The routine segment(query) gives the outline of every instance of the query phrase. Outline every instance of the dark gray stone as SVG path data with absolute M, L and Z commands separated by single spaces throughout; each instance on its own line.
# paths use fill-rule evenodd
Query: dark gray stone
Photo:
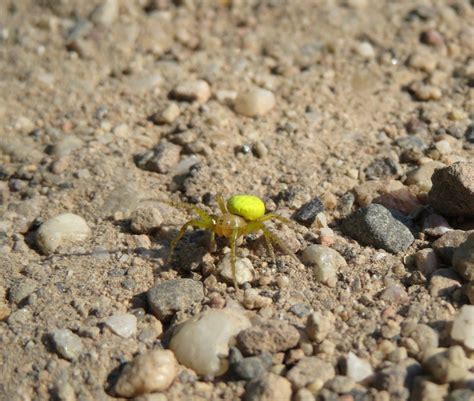
M 316 216 L 320 213 L 324 211 L 324 207 L 321 201 L 317 196 L 315 198 L 303 205 L 294 215 L 294 219 L 301 223 L 310 226 L 315 220 Z
M 405 251 L 413 242 L 414 238 L 410 230 L 402 223 L 393 217 L 391 212 L 381 205 L 376 204 L 372 204 L 367 207 L 359 209 L 344 220 L 342 224 L 342 229 L 344 233 L 364 245 L 369 245 L 386 250 L 393 253 Z
M 263 353 L 262 355 L 244 358 L 239 361 L 232 366 L 233 371 L 240 379 L 247 380 L 251 380 L 257 378 L 269 369 L 272 365 L 272 358 L 271 354 L 267 353 Z
M 159 283 L 150 289 L 147 293 L 148 302 L 151 309 L 155 316 L 160 320 L 164 320 L 173 316 L 176 312 L 186 310 L 194 304 L 202 301 L 204 297 L 203 287 L 202 283 L 191 279 L 186 279 L 180 278 Z
M 399 164 L 395 160 L 388 158 L 383 158 L 381 159 L 377 159 L 372 162 L 365 170 L 365 174 L 368 180 L 378 179 L 397 176 L 400 175 L 401 169 Z

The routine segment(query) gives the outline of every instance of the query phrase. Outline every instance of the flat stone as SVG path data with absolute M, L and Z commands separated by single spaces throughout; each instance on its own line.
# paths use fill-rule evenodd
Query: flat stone
M 343 221 L 342 226 L 343 232 L 356 240 L 363 245 L 370 245 L 377 248 L 381 248 L 393 253 L 403 252 L 411 245 L 414 240 L 413 236 L 409 229 L 402 223 L 393 217 L 390 211 L 381 205 L 371 204 L 370 206 L 360 209 L 352 214 Z
M 324 205 L 318 197 L 314 197 L 311 201 L 306 203 L 297 210 L 294 215 L 294 219 L 302 224 L 310 226 L 315 220 L 318 214 L 324 211 Z
M 250 326 L 250 322 L 242 313 L 229 309 L 212 309 L 197 315 L 178 326 L 174 333 L 170 342 L 170 347 L 175 353 L 180 363 L 201 375 L 206 375 L 219 376 L 225 373 L 229 367 L 228 357 L 230 344 L 238 333 Z
M 469 281 L 474 280 L 474 233 L 471 233 L 468 237 L 466 241 L 461 244 L 454 252 L 452 261 L 454 269 L 464 278 Z
M 68 360 L 73 361 L 77 359 L 83 351 L 83 345 L 81 339 L 77 335 L 73 333 L 68 329 L 56 329 L 51 334 L 51 339 L 54 347 L 57 353 L 62 357 Z
M 248 117 L 255 117 L 262 116 L 269 112 L 274 107 L 276 102 L 274 94 L 270 91 L 259 88 L 256 88 L 239 93 L 234 103 L 234 110 L 238 113 Z
M 429 193 L 429 202 L 440 214 L 448 216 L 457 216 L 474 217 L 474 163 L 464 162 L 458 162 L 446 167 L 435 171 L 432 177 L 432 181 L 433 185 Z
M 136 356 L 130 363 L 125 366 L 121 373 L 115 386 L 115 391 L 119 396 L 129 398 L 148 393 L 164 391 L 169 388 L 177 375 L 178 367 L 177 361 L 172 351 L 156 349 L 141 355 Z
M 136 316 L 132 314 L 125 313 L 123 314 L 116 314 L 110 317 L 105 321 L 105 325 L 111 329 L 114 333 L 124 338 L 128 338 L 132 336 L 136 333 L 137 329 L 137 320 Z
M 153 313 L 159 320 L 165 320 L 171 317 L 178 311 L 184 311 L 191 307 L 194 304 L 201 302 L 204 297 L 203 287 L 202 283 L 191 279 L 184 279 L 180 278 L 159 283 L 150 289 L 147 293 L 148 302 Z
M 451 338 L 455 341 L 461 343 L 467 350 L 474 351 L 474 305 L 464 305 L 460 310 L 459 314 L 455 318 L 451 330 Z
M 268 320 L 257 326 L 252 327 L 242 331 L 237 337 L 237 345 L 244 355 L 256 355 L 262 352 L 269 352 L 271 353 L 282 352 L 295 347 L 300 339 L 300 335 L 297 329 L 285 321 L 279 320 Z
M 36 234 L 36 243 L 40 250 L 44 254 L 51 254 L 59 247 L 66 244 L 83 241 L 88 238 L 91 233 L 91 231 L 86 222 L 82 217 L 71 213 L 64 213 L 49 219 L 41 225 Z
M 133 211 L 130 217 L 131 221 L 130 227 L 132 231 L 137 234 L 149 234 L 154 232 L 159 229 L 163 222 L 163 218 L 159 210 L 155 208 L 151 207 L 143 207 L 137 209 Z

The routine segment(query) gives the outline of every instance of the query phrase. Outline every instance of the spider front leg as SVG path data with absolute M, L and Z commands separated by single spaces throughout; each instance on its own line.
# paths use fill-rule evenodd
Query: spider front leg
M 193 227 L 205 229 L 210 230 L 212 229 L 212 221 L 196 220 L 194 219 L 187 222 L 182 226 L 177 235 L 173 240 L 170 245 L 170 248 L 168 256 L 168 261 L 171 262 L 174 251 L 176 245 L 183 236 L 185 233 L 188 227 Z

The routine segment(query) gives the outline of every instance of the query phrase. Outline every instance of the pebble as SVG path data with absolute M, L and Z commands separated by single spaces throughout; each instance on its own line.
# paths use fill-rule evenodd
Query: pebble
M 372 59 L 376 56 L 375 50 L 370 42 L 361 42 L 357 47 L 356 49 L 358 54 L 364 58 L 367 59 Z
M 156 113 L 158 114 L 153 115 L 152 119 L 154 123 L 159 124 L 170 124 L 174 122 L 179 116 L 180 114 L 180 110 L 179 106 L 175 103 L 171 103 L 160 113 Z
M 287 310 L 292 313 L 301 318 L 305 317 L 311 314 L 312 308 L 308 305 L 304 303 L 298 303 L 293 305 Z
M 427 52 L 416 52 L 411 54 L 408 60 L 408 65 L 413 68 L 421 70 L 425 72 L 431 73 L 435 70 L 437 65 L 437 61 L 434 56 Z
M 436 169 L 443 168 L 446 166 L 442 163 L 437 161 L 433 161 L 426 163 L 421 166 L 416 168 L 412 170 L 407 173 L 407 178 L 405 183 L 409 185 L 415 185 L 423 191 L 427 192 L 431 189 L 432 185 L 431 177 Z
M 321 200 L 317 196 L 310 201 L 306 203 L 297 210 L 294 214 L 294 219 L 300 223 L 310 227 L 314 222 L 318 214 L 324 212 L 324 206 Z
M 431 354 L 426 357 L 423 361 L 423 365 L 426 370 L 430 372 L 433 377 L 437 382 L 442 384 L 455 382 L 463 379 L 467 376 L 470 363 L 466 357 L 462 347 L 460 346 L 452 346 L 447 349 L 440 348 L 433 350 Z
M 85 220 L 80 216 L 70 213 L 64 213 L 51 218 L 44 222 L 37 231 L 35 239 L 38 247 L 43 254 L 51 254 L 60 246 L 75 242 L 80 242 L 86 240 L 91 233 L 91 231 Z
M 262 141 L 258 141 L 254 143 L 252 147 L 252 150 L 256 157 L 257 157 L 260 159 L 262 159 L 266 157 L 267 156 L 269 152 L 267 147 Z
M 267 320 L 258 325 L 246 329 L 239 333 L 237 337 L 237 346 L 244 355 L 257 355 L 263 352 L 275 353 L 279 352 L 283 352 L 295 347 L 300 339 L 300 335 L 297 329 L 286 321 L 280 320 Z
M 114 333 L 124 338 L 128 338 L 132 336 L 136 333 L 137 329 L 137 319 L 135 315 L 126 313 L 116 314 L 110 317 L 105 321 L 105 325 L 111 329 Z
M 335 377 L 336 373 L 332 364 L 318 357 L 311 356 L 309 357 L 305 357 L 299 360 L 296 365 L 289 370 L 286 376 L 293 386 L 297 389 L 304 387 L 318 380 L 323 384 Z
M 464 278 L 469 281 L 474 280 L 474 233 L 471 233 L 467 238 L 454 252 L 452 260 L 453 268 Z
M 57 353 L 62 357 L 68 360 L 73 361 L 79 357 L 83 351 L 83 345 L 81 339 L 75 334 L 68 329 L 58 329 L 51 332 L 50 336 L 54 347 Z
M 264 308 L 272 304 L 272 299 L 268 297 L 260 295 L 258 290 L 253 288 L 249 288 L 244 291 L 243 306 L 247 309 L 259 309 Z
M 464 135 L 466 142 L 473 144 L 474 144 L 474 124 L 471 124 L 466 130 L 464 134 Z
M 139 208 L 133 211 L 130 217 L 131 221 L 130 227 L 132 231 L 137 234 L 150 234 L 154 232 L 160 228 L 163 222 L 162 216 L 159 210 L 155 208 L 151 207 L 147 207 L 143 208 Z
M 471 281 L 465 285 L 464 291 L 471 305 L 474 305 L 474 281 Z
M 433 185 L 428 195 L 430 204 L 441 214 L 447 216 L 457 216 L 474 217 L 474 163 L 464 162 L 457 162 L 449 166 L 439 169 L 435 171 L 432 177 L 432 181 Z
M 354 388 L 356 384 L 353 379 L 347 376 L 337 375 L 335 377 L 329 380 L 325 384 L 325 388 L 339 394 L 348 393 Z
M 163 82 L 163 78 L 160 74 L 154 73 L 141 73 L 132 75 L 127 79 L 126 84 L 132 92 L 142 93 L 156 90 Z
M 117 215 L 118 214 L 122 214 L 124 218 L 129 217 L 132 212 L 136 209 L 140 202 L 140 194 L 134 188 L 128 187 L 125 185 L 119 187 L 111 192 L 105 200 L 101 210 L 104 215 L 108 217 Z
M 419 376 L 415 378 L 413 385 L 411 389 L 411 399 L 421 401 L 444 401 L 448 393 L 448 385 L 446 384 L 442 385 L 434 383 L 424 376 Z
M 422 369 L 420 365 L 416 360 L 409 358 L 396 365 L 386 367 L 378 372 L 374 380 L 374 387 L 380 390 L 386 390 L 392 395 L 397 395 L 397 399 L 408 399 L 408 389 L 416 376 L 422 373 Z
M 244 283 L 251 282 L 255 280 L 255 270 L 253 266 L 251 261 L 247 258 L 236 258 L 235 269 L 236 267 L 236 280 L 238 285 L 243 285 Z M 230 254 L 227 254 L 222 260 L 219 264 L 217 269 L 221 277 L 228 282 L 233 284 L 233 278 L 232 269 L 230 261 Z
M 409 296 L 404 288 L 396 284 L 392 283 L 387 286 L 380 295 L 380 299 L 385 301 L 390 304 L 390 303 L 401 304 L 407 303 L 409 300 Z
M 434 297 L 447 297 L 451 296 L 453 292 L 457 289 L 461 287 L 459 280 L 459 276 L 454 272 L 450 269 L 442 269 L 437 270 L 432 274 L 429 286 L 430 295 Z
M 106 0 L 98 5 L 92 13 L 90 18 L 92 22 L 97 23 L 95 24 L 107 26 L 112 24 L 118 18 L 119 14 L 119 4 L 118 0 Z
M 128 364 L 122 370 L 115 386 L 115 390 L 118 396 L 129 398 L 148 393 L 164 391 L 170 387 L 176 377 L 178 369 L 178 364 L 174 354 L 168 350 L 156 349 L 137 356 Z
M 335 287 L 337 283 L 337 274 L 340 269 L 347 266 L 345 259 L 336 251 L 324 245 L 310 245 L 303 251 L 302 258 L 303 263 L 313 266 L 314 275 L 316 280 L 321 283 L 328 285 L 330 287 Z
M 9 299 L 11 303 L 18 305 L 25 301 L 27 297 L 34 293 L 38 287 L 38 283 L 34 280 L 25 277 L 20 280 L 22 281 L 12 286 L 9 291 Z
M 422 356 L 425 353 L 430 351 L 430 350 L 438 347 L 439 339 L 438 333 L 433 329 L 429 326 L 425 324 L 417 324 L 414 330 L 410 333 L 409 337 L 414 340 L 418 347 Z
M 256 88 L 239 93 L 236 98 L 234 104 L 234 108 L 237 113 L 249 117 L 256 117 L 265 115 L 275 106 L 276 102 L 274 94 L 270 91 L 260 88 Z
M 179 84 L 172 92 L 172 96 L 178 100 L 187 101 L 196 101 L 200 103 L 206 103 L 211 95 L 211 90 L 209 85 L 206 81 L 202 80 L 195 80 L 193 81 L 186 81 Z
M 444 43 L 444 39 L 440 32 L 432 28 L 431 28 L 424 31 L 420 34 L 420 41 L 425 44 L 431 46 L 442 46 Z
M 453 230 L 445 218 L 440 215 L 432 213 L 428 217 L 424 219 L 423 224 L 422 231 L 426 234 L 435 237 L 440 237 L 449 231 Z
M 453 231 L 448 232 L 438 239 L 431 244 L 432 247 L 443 262 L 449 265 L 452 265 L 452 261 L 454 254 L 455 250 L 457 250 L 461 244 L 466 241 L 470 233 L 473 233 L 474 231 L 453 230 Z
M 347 373 L 346 371 L 347 376 L 354 380 L 355 382 L 360 383 L 371 377 L 373 375 L 373 371 L 372 367 L 369 362 L 365 360 L 360 358 L 352 352 L 348 352 L 346 359 L 346 365 Z
M 201 282 L 190 279 L 179 278 L 162 282 L 151 288 L 147 293 L 148 303 L 154 315 L 160 320 L 165 320 L 172 317 L 177 311 L 184 311 L 188 309 L 193 305 L 202 301 L 204 297 L 203 285 Z
M 409 88 L 411 92 L 417 100 L 422 101 L 439 100 L 442 96 L 442 91 L 438 87 L 433 85 L 427 84 L 418 81 L 411 84 Z
M 458 314 L 454 319 L 453 324 L 451 330 L 451 338 L 455 341 L 462 344 L 465 348 L 471 351 L 474 351 L 474 305 L 463 305 Z
M 245 380 L 249 380 L 257 378 L 261 375 L 265 373 L 272 365 L 272 358 L 271 354 L 267 353 L 262 353 L 261 355 L 244 358 L 232 365 L 232 371 L 241 379 Z
M 401 173 L 401 168 L 397 161 L 393 159 L 387 157 L 375 160 L 365 168 L 364 172 L 368 180 L 372 180 L 399 176 Z
M 83 146 L 83 141 L 79 138 L 73 135 L 66 135 L 61 137 L 52 147 L 50 153 L 58 158 L 62 158 L 67 156 L 73 152 L 79 149 Z
M 165 174 L 178 164 L 181 152 L 181 147 L 172 143 L 166 142 L 162 142 L 153 149 L 136 156 L 135 161 L 138 168 L 149 171 Z
M 229 364 L 227 358 L 229 351 L 229 344 L 238 333 L 250 326 L 249 320 L 239 311 L 228 309 L 212 309 L 201 313 L 186 321 L 179 326 L 174 333 L 170 342 L 170 347 L 175 353 L 180 363 L 202 375 L 220 376 L 228 370 Z
M 402 223 L 398 220 L 394 218 L 389 210 L 382 206 L 377 204 L 372 204 L 367 207 L 362 208 L 345 218 L 342 224 L 342 229 L 344 233 L 364 245 L 370 245 L 379 248 L 384 249 L 389 252 L 396 253 L 406 251 L 415 239 L 409 229 Z
M 427 277 L 434 273 L 440 267 L 440 263 L 437 256 L 435 252 L 432 248 L 426 248 L 419 251 L 415 254 L 415 263 L 417 268 L 423 275 Z
M 335 318 L 333 314 L 329 311 L 325 310 L 326 311 L 317 311 L 308 316 L 305 329 L 306 333 L 311 340 L 320 343 L 323 341 L 334 328 Z
M 287 379 L 273 373 L 265 373 L 265 374 L 254 380 L 248 383 L 245 389 L 245 401 L 290 401 L 292 394 L 291 384 Z

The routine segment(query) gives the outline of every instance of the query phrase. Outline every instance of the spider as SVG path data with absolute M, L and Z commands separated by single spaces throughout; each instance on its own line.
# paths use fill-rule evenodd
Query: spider
M 188 221 L 180 228 L 179 232 L 170 245 L 169 260 L 171 260 L 176 245 L 185 233 L 188 227 L 193 227 L 208 230 L 211 234 L 211 249 L 215 251 L 216 247 L 215 236 L 225 237 L 229 240 L 231 252 L 230 257 L 231 266 L 234 285 L 237 289 L 236 268 L 236 251 L 238 238 L 255 232 L 262 231 L 265 239 L 268 250 L 274 262 L 276 261 L 272 243 L 276 243 L 282 250 L 299 262 L 297 258 L 281 239 L 267 229 L 263 222 L 274 219 L 287 224 L 292 224 L 289 220 L 275 213 L 269 213 L 265 214 L 265 204 L 259 197 L 245 194 L 232 196 L 225 202 L 221 194 L 216 196 L 217 203 L 221 213 L 220 215 L 210 215 L 198 207 L 186 205 L 186 208 L 195 212 L 199 217 Z

